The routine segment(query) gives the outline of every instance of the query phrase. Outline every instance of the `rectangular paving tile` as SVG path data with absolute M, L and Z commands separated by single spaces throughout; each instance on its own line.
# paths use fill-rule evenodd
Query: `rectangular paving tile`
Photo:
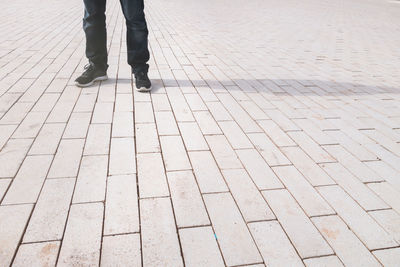
M 373 252 L 373 253 L 378 259 L 382 264 L 384 266 L 392 266 L 394 267 L 399 264 L 400 260 L 400 248 L 395 248 L 391 249 L 379 250 Z
M 367 213 L 374 218 L 378 223 L 380 225 L 399 243 L 400 243 L 400 214 L 395 211 L 392 209 L 388 210 L 383 210 L 371 211 Z
M 282 166 L 280 167 L 274 167 L 273 169 L 276 174 L 300 205 L 309 217 L 314 216 L 319 216 L 324 215 L 335 214 L 335 212 L 328 204 L 319 194 L 309 183 L 304 177 L 295 167 L 291 166 Z
M 133 118 L 133 112 L 114 112 L 113 122 L 112 127 L 112 137 L 133 137 L 134 135 L 134 128 L 133 123 L 134 125 Z
M 38 242 L 50 240 L 61 240 L 66 222 L 72 195 L 76 179 L 66 178 L 64 179 L 48 179 L 45 183 L 37 203 L 36 204 L 24 236 L 23 242 Z
M 152 123 L 154 122 L 154 118 L 152 105 L 151 102 L 138 102 L 136 103 L 135 104 L 135 113 L 134 111 L 135 119 L 135 123 Z
M 301 259 L 278 222 L 276 221 L 272 221 L 268 222 L 260 222 L 250 223 L 249 226 L 251 232 L 260 251 L 265 263 L 269 266 L 303 266 Z
M 143 265 L 146 266 L 177 266 L 175 267 L 183 266 L 183 260 L 181 255 L 171 202 L 169 198 L 156 198 L 154 199 L 144 199 L 140 200 L 141 225 Z
M 14 138 L 35 138 L 40 130 L 48 114 L 48 112 L 30 112 L 21 123 L 12 136 Z
M 249 264 L 262 262 L 262 259 L 241 215 L 233 199 L 229 193 L 220 193 L 218 194 L 210 194 L 204 195 L 205 203 L 215 231 L 216 237 L 222 251 L 225 261 L 228 266 Z M 224 217 L 220 215 L 224 213 Z
M 252 179 L 257 186 L 259 190 L 283 188 L 283 185 L 272 170 L 271 168 L 262 157 L 255 149 L 245 149 L 241 150 L 236 150 L 237 155 Z
M 304 176 L 310 183 L 314 186 L 326 185 L 335 184 L 335 182 L 327 173 L 323 171 L 320 166 L 315 163 L 301 148 L 297 147 L 282 147 L 281 149 L 282 151 L 294 165 Z
M 155 153 L 160 152 L 161 148 L 159 143 L 157 131 L 155 123 L 138 124 L 138 122 L 135 126 L 136 132 L 135 131 L 136 139 L 136 147 L 137 153 Z
M 272 209 L 277 217 L 283 228 L 294 245 L 299 254 L 303 258 L 328 255 L 333 254 L 333 252 L 329 246 L 314 226 L 310 220 L 305 214 L 287 190 L 272 190 L 270 191 L 264 191 L 263 194 Z
M 134 140 L 133 138 L 111 138 L 111 145 L 109 167 L 109 175 L 131 174 L 136 173 L 135 151 Z
M 139 194 L 141 198 L 154 197 L 158 197 L 169 196 L 169 191 L 163 163 L 162 158 L 160 153 L 148 153 L 144 154 L 137 154 L 138 169 Z
M 10 139 L 3 148 L 0 152 L 0 162 L 3 162 L 0 166 L 0 178 L 11 178 L 15 176 L 27 153 L 34 139 Z
M 360 206 L 367 210 L 371 210 L 387 208 L 390 207 L 385 203 L 364 184 L 350 173 L 350 172 L 339 163 L 332 163 L 328 164 L 321 164 L 321 166 L 349 195 L 356 199 Z
M 194 119 L 191 111 L 179 87 L 171 87 L 167 89 L 167 94 L 169 99 L 177 121 L 180 122 L 194 121 Z
M 317 163 L 336 162 L 336 159 L 329 154 L 320 146 L 305 133 L 300 131 L 296 131 L 294 132 L 289 132 L 288 134 L 312 159 Z
M 286 157 L 270 139 L 263 133 L 255 133 L 253 134 L 248 134 L 248 136 L 256 148 L 264 158 L 270 166 L 291 165 L 291 163 Z
M 12 180 L 13 179 L 0 179 L 0 199 L 3 199 L 3 197 L 9 186 Z
M 400 202 L 399 191 L 395 190 L 390 184 L 386 182 L 381 182 L 383 183 L 374 183 L 368 184 L 368 187 L 372 189 L 379 197 L 385 201 L 388 205 L 399 213 L 400 213 Z
M 108 160 L 108 155 L 103 155 L 99 156 L 83 156 L 74 192 L 73 203 L 93 202 L 100 201 L 104 201 L 105 197 Z
M 80 163 L 83 150 L 84 143 L 84 139 L 65 139 L 61 141 L 54 159 L 47 178 L 54 178 L 75 177 L 77 176 L 78 170 Z
M 337 186 L 330 186 L 324 187 L 317 188 L 322 195 L 331 205 L 335 209 L 338 214 L 350 228 L 367 247 L 369 250 L 383 248 L 392 247 L 397 245 L 396 241 L 371 217 L 347 194 L 342 189 Z
M 207 144 L 201 131 L 196 122 L 180 122 L 182 123 L 178 123 L 185 146 L 188 152 L 189 151 L 203 150 L 207 150 L 209 149 Z
M 173 172 L 168 172 L 167 176 L 171 192 L 171 196 L 175 213 L 176 221 L 178 227 L 191 227 L 195 226 L 208 225 L 210 224 L 207 213 L 205 209 L 203 201 L 192 171 L 177 171 Z M 197 212 L 193 213 L 194 209 Z
M 167 171 L 186 170 L 192 169 L 184 146 L 182 140 L 180 136 L 161 136 L 160 139 L 162 149 L 162 153 L 164 157 L 165 167 Z
M 34 203 L 36 202 L 53 158 L 53 156 L 48 155 L 44 156 L 30 156 L 26 157 L 22 165 L 12 183 L 2 203 L 3 204 L 17 204 Z
M 195 176 L 201 192 L 204 193 L 223 192 L 228 190 L 220 171 L 217 165 L 215 160 L 212 155 L 209 151 L 193 151 L 188 153 L 192 164 Z
M 213 155 L 215 158 L 218 165 L 220 169 L 226 169 L 241 168 L 242 166 L 235 152 L 230 145 L 227 140 L 225 136 L 221 135 L 213 135 L 211 136 L 206 136 L 206 139 Z
M 173 113 L 169 111 L 164 111 L 162 112 L 155 112 L 155 113 L 157 128 L 159 135 L 179 135 L 179 131 Z
M 102 249 L 101 256 L 101 266 L 105 266 L 110 267 L 118 265 L 119 266 L 141 266 L 141 257 L 140 238 L 139 234 L 126 234 L 128 235 L 123 235 L 107 236 L 103 237 Z
M 238 125 L 236 122 L 232 121 L 223 121 L 218 123 L 224 134 L 234 149 L 243 149 L 250 148 L 250 149 L 254 147 L 246 135 Z
M 98 265 L 100 254 L 101 241 L 103 218 L 103 203 L 89 203 L 83 204 L 72 205 L 70 211 L 64 237 L 59 256 L 57 266 L 85 265 L 90 266 Z
M 216 241 L 212 228 L 208 226 L 204 227 L 200 227 L 180 229 L 179 232 L 180 239 L 181 241 L 183 254 L 186 266 L 225 266 Z
M 283 146 L 295 146 L 296 144 L 276 123 L 272 120 L 260 120 L 262 121 L 258 121 L 258 123 L 264 131 L 272 140 L 276 145 L 280 147 Z
M 87 133 L 91 117 L 91 113 L 72 113 L 71 117 L 68 122 L 63 135 L 63 138 L 86 138 Z
M 12 266 L 22 267 L 29 266 L 55 266 L 56 264 L 58 253 L 60 246 L 60 242 L 55 241 L 51 242 L 35 243 L 28 244 L 24 244 L 19 247 L 18 251 Z
M 44 124 L 42 128 L 31 147 L 28 154 L 30 155 L 47 154 L 51 155 L 56 153 L 57 148 L 60 141 L 66 125 L 65 123 L 52 123 L 50 124 Z
M 112 176 L 108 178 L 107 189 L 107 196 L 105 206 L 104 234 L 108 235 L 139 232 L 139 222 L 138 199 L 136 181 L 136 175 L 124 175 L 122 176 Z
M 109 153 L 110 145 L 111 124 L 91 124 L 89 127 L 88 135 L 87 136 L 84 150 L 83 154 L 86 155 L 105 155 Z
M 210 113 L 211 112 L 205 111 L 201 111 L 197 112 L 193 112 L 195 118 L 203 134 L 206 135 L 222 134 L 222 132 L 219 127 L 218 125 Z
M 312 218 L 312 220 L 317 227 L 325 238 L 333 248 L 337 255 L 346 266 L 380 266 L 379 264 L 373 256 L 363 244 L 347 226 L 338 216 L 326 216 L 320 217 Z
M 112 123 L 114 104 L 115 103 L 100 102 L 96 102 L 96 104 L 93 112 L 92 119 L 91 123 Z
M 23 234 L 24 229 L 29 219 L 33 205 L 29 204 L 24 205 L 0 206 L 0 244 L 2 244 L 0 250 L 0 266 L 8 266 L 10 265 L 20 240 Z
M 232 194 L 243 216 L 247 222 L 251 221 L 255 221 L 268 220 L 275 219 L 275 217 L 255 185 L 247 173 L 244 169 L 236 169 L 234 170 L 224 170 L 223 174 L 229 187 Z
M 383 180 L 380 174 L 376 173 L 365 164 L 358 159 L 349 152 L 339 145 L 333 146 L 325 146 L 325 149 L 333 156 L 349 171 L 361 181 L 365 183 L 366 182 L 382 181 Z
M 398 191 L 400 191 L 400 179 L 398 179 L 399 173 L 388 165 L 388 164 L 383 161 L 368 161 L 370 162 L 365 162 L 365 164 L 381 177 L 382 181 L 383 179 L 385 180 L 389 183 Z

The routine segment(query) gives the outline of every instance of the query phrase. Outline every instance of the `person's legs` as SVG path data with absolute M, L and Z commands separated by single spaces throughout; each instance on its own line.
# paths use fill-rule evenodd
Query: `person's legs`
M 107 70 L 108 67 L 107 62 L 107 46 L 106 21 L 105 13 L 106 7 L 106 0 L 84 0 L 85 10 L 83 21 L 83 27 L 86 37 L 86 56 L 89 60 L 90 64 L 100 69 Z
M 128 63 L 132 68 L 133 73 L 137 73 L 142 72 L 147 74 L 148 70 L 148 61 L 150 56 L 148 48 L 148 31 L 144 11 L 144 4 L 143 0 L 120 0 L 124 16 L 125 16 L 127 29 L 127 41 Z

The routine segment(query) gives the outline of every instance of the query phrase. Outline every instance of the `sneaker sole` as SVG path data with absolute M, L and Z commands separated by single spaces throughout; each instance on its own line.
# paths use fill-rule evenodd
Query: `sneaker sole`
M 108 77 L 106 74 L 105 76 L 101 76 L 96 78 L 90 82 L 86 84 L 81 84 L 77 82 L 75 82 L 75 85 L 79 87 L 88 87 L 92 85 L 97 81 L 104 81 L 108 79 Z
M 141 92 L 148 92 L 152 90 L 152 86 L 150 86 L 150 88 L 143 87 L 137 88 L 136 87 L 136 91 Z

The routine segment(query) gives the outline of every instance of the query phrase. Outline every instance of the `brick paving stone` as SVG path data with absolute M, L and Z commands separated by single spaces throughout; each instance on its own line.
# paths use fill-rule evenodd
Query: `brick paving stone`
M 177 124 L 174 118 L 173 113 L 168 111 L 163 111 L 165 112 L 155 112 L 156 122 L 159 135 L 179 135 L 179 132 Z
M 169 266 L 173 267 L 183 266 L 183 261 L 181 255 L 175 222 L 174 220 L 172 207 L 169 198 L 157 198 L 153 199 L 144 199 L 140 200 L 141 219 L 140 220 L 141 224 L 142 246 L 143 266 Z
M 76 177 L 77 175 L 80 162 L 83 150 L 84 143 L 84 139 L 63 139 L 60 143 L 51 166 L 50 170 L 48 174 L 48 178 L 55 178 Z
M 260 222 L 250 223 L 249 227 L 252 234 L 263 258 L 265 262 L 268 266 L 304 266 L 299 256 L 283 230 L 277 221 L 273 221 L 269 222 Z
M 220 169 L 226 169 L 241 168 L 241 164 L 237 156 L 232 148 L 228 142 L 225 136 L 221 135 L 213 135 L 211 136 L 206 136 L 206 139 L 213 155 L 214 155 L 216 161 Z
M 262 261 L 256 246 L 237 208 L 233 199 L 229 193 L 221 193 L 219 194 L 210 194 L 204 195 L 204 200 L 214 228 L 217 240 L 219 244 L 226 263 L 229 266 L 257 263 Z M 220 215 L 224 213 L 224 217 Z
M 393 237 L 390 235 L 371 217 L 352 199 L 342 189 L 337 186 L 331 186 L 327 187 L 323 187 L 317 188 L 322 195 L 331 205 L 335 209 L 337 213 L 351 229 L 370 250 L 397 246 L 397 244 Z
M 157 131 L 155 123 L 148 123 L 144 124 L 137 124 L 135 125 L 136 133 L 135 131 L 136 137 L 136 145 L 137 153 L 155 153 L 160 152 L 160 146 L 158 138 Z
M 264 158 L 270 166 L 288 165 L 292 164 L 291 163 L 286 157 L 270 139 L 265 134 L 261 133 L 257 133 L 253 134 L 248 134 L 249 137 L 255 147 L 260 153 Z
M 61 240 L 62 238 L 65 225 L 68 213 L 75 182 L 74 179 L 67 178 L 65 179 L 50 179 L 46 181 L 44 185 L 31 217 L 22 242 L 38 242 L 50 240 Z
M 76 183 L 74 192 L 73 203 L 93 202 L 100 201 L 104 201 L 105 197 L 108 160 L 108 155 L 103 155 L 101 156 L 84 156 L 82 159 L 80 168 Z
M 169 196 L 169 191 L 162 158 L 160 153 L 147 153 L 145 154 L 138 154 L 137 158 L 138 166 L 138 171 L 139 193 L 140 197 L 143 198 L 158 197 Z
M 304 176 L 313 186 L 328 185 L 335 184 L 335 181 L 328 175 L 324 172 L 322 168 L 315 163 L 301 148 L 297 147 L 282 147 L 281 149 L 282 151 L 294 165 Z
M 112 137 L 133 137 L 134 135 L 134 131 L 133 112 L 115 112 L 114 114 L 112 128 Z
M 318 193 L 308 182 L 296 168 L 292 166 L 283 166 L 279 167 L 274 167 L 273 169 L 276 174 L 297 201 L 302 208 L 309 217 L 313 216 L 317 216 L 335 214 L 334 210 L 327 203 Z
M 45 242 L 43 243 L 38 243 L 24 244 L 20 246 L 12 266 L 17 266 L 21 267 L 28 266 L 55 266 L 57 259 L 59 249 L 60 245 L 60 242 Z
M 14 138 L 35 138 L 38 133 L 47 116 L 47 112 L 30 112 L 21 123 L 12 136 Z
M 97 265 L 99 261 L 101 242 L 101 236 L 103 220 L 103 203 L 88 203 L 82 204 L 72 205 L 70 211 L 62 245 L 60 251 L 59 257 L 57 262 L 57 266 L 85 265 L 92 266 Z
M 222 132 L 219 127 L 218 125 L 210 113 L 211 112 L 205 111 L 199 111 L 197 112 L 193 112 L 195 118 L 204 136 L 205 135 L 213 135 L 222 134 Z
M 321 166 L 347 193 L 355 199 L 357 199 L 358 204 L 366 210 L 371 210 L 388 208 L 387 204 L 386 204 L 364 184 L 350 173 L 348 170 L 338 163 L 333 163 L 329 164 L 322 164 Z
M 134 140 L 133 138 L 112 138 L 111 141 L 110 157 L 109 164 L 109 175 L 113 175 L 130 174 L 136 173 L 135 151 Z
M 124 175 L 122 176 L 112 176 L 108 178 L 107 189 L 107 196 L 105 206 L 104 234 L 108 235 L 138 232 L 139 230 L 139 220 L 138 199 L 136 181 L 136 175 Z
M 387 232 L 399 243 L 400 241 L 400 214 L 395 211 L 391 209 L 389 210 L 383 210 L 371 211 L 367 213 L 372 216 L 386 231 Z
M 324 257 L 312 258 L 304 260 L 304 264 L 308 267 L 317 267 L 321 266 L 328 267 L 340 267 L 344 266 L 337 256 L 328 256 Z
M 279 221 L 300 255 L 303 258 L 328 255 L 333 253 L 331 249 L 314 226 L 308 217 L 304 213 L 287 190 L 272 190 L 270 191 L 264 191 L 263 194 L 271 208 L 274 212 Z
M 373 252 L 373 253 L 378 259 L 382 264 L 384 266 L 390 267 L 394 267 L 398 265 L 400 261 L 400 248 L 395 248 L 391 249 L 379 250 Z
M 228 121 L 233 120 L 233 119 L 229 113 L 227 111 L 223 105 L 219 102 L 206 102 L 206 104 L 210 112 L 216 121 Z
M 203 150 L 207 150 L 209 149 L 206 141 L 203 136 L 199 127 L 198 126 L 195 122 L 180 122 L 182 123 L 178 123 L 179 128 L 187 151 Z
M 3 162 L 0 166 L 0 178 L 14 177 L 16 174 L 25 157 L 27 152 L 33 141 L 32 139 L 10 139 L 3 148 L 0 152 L 0 162 Z
M 153 109 L 151 103 L 147 102 L 136 102 L 135 105 L 135 122 L 138 123 L 150 123 L 154 122 L 154 120 Z
M 209 225 L 210 223 L 205 209 L 204 204 L 202 199 L 192 171 L 176 171 L 174 172 L 168 172 L 167 175 L 168 181 L 170 188 L 172 201 L 174 208 L 177 226 L 179 227 L 189 227 L 205 225 Z M 193 213 L 194 209 L 197 212 Z
M 41 130 L 32 145 L 29 151 L 28 155 L 49 154 L 55 154 L 65 128 L 67 124 L 61 123 L 52 123 L 50 124 L 44 124 Z
M 222 121 L 224 122 L 219 122 L 218 124 L 222 130 L 225 136 L 228 140 L 234 149 L 240 149 L 253 148 L 252 144 L 246 135 L 240 128 L 236 122 L 232 121 Z
M 294 146 L 296 145 L 292 139 L 272 120 L 260 120 L 258 123 L 263 129 L 265 133 L 269 136 L 276 145 L 280 147 L 283 146 Z
M 100 266 L 124 266 L 141 267 L 141 259 L 140 238 L 139 234 L 128 234 L 126 235 L 105 236 L 103 239 L 101 257 L 101 262 Z
M 384 183 L 374 183 L 368 184 L 369 188 L 370 188 L 384 201 L 391 207 L 399 213 L 400 213 L 400 198 L 399 191 L 396 190 L 386 182 L 382 182 Z
M 337 255 L 342 261 L 346 266 L 379 266 L 379 264 L 376 260 L 370 253 L 360 240 L 356 237 L 352 231 L 348 229 L 347 225 L 337 216 L 326 216 L 320 217 L 312 218 L 312 220 L 318 228 L 322 234 L 330 244 L 333 248 Z
M 46 156 L 30 156 L 26 157 L 11 185 L 6 194 L 2 202 L 2 205 L 7 204 L 17 204 L 34 203 L 36 202 L 50 166 L 53 156 L 44 155 Z
M 268 220 L 275 219 L 275 217 L 255 185 L 250 178 L 246 171 L 242 169 L 236 169 L 234 170 L 225 170 L 222 172 L 233 196 L 243 216 L 247 222 L 251 221 L 255 221 Z
M 182 140 L 180 136 L 161 136 L 160 139 L 162 150 L 164 157 L 165 167 L 167 171 L 187 170 L 192 169 Z
M 113 113 L 114 104 L 113 103 L 101 102 L 96 102 L 96 104 L 93 112 L 92 119 L 91 123 L 112 123 L 112 119 Z
M 109 124 L 90 124 L 89 129 L 85 144 L 85 146 L 83 154 L 86 155 L 106 155 L 109 153 L 110 145 L 110 137 L 111 125 Z
M 194 173 L 201 192 L 204 193 L 224 192 L 229 191 L 225 183 L 220 170 L 219 170 L 215 160 L 212 155 L 209 151 L 193 151 L 188 153 L 192 164 Z
M 207 227 L 184 228 L 179 230 L 179 234 L 182 245 L 183 256 L 184 256 L 186 266 L 225 266 L 217 244 L 215 236 L 213 231 L 211 227 L 205 226 Z
M 63 135 L 63 138 L 85 138 L 87 133 L 91 117 L 91 113 L 72 113 L 71 117 L 66 127 L 65 131 Z
M 236 152 L 239 158 L 252 179 L 257 186 L 259 190 L 272 189 L 276 189 L 283 188 L 283 185 L 272 170 L 258 152 L 254 149 L 246 149 L 242 150 L 237 150 Z
M 350 153 L 340 146 L 325 146 L 325 149 L 333 156 L 338 160 L 338 162 L 348 169 L 349 171 L 361 181 L 365 183 L 370 182 L 382 181 L 381 175 L 375 172 L 368 167 L 368 162 L 364 163 L 359 160 Z
M 24 205 L 0 206 L 0 243 L 2 244 L 0 250 L 0 264 L 3 266 L 9 266 L 12 260 L 21 238 L 26 224 L 30 216 L 33 205 L 29 204 Z
M 396 190 L 400 192 L 400 181 L 398 178 L 398 172 L 392 168 L 386 163 L 383 161 L 370 161 L 364 163 L 370 168 L 381 177 L 387 182 L 393 186 Z

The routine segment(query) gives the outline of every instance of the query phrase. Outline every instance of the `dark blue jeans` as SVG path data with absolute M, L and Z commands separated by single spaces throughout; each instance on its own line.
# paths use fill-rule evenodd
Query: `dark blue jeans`
M 144 4 L 143 0 L 120 0 L 124 16 L 125 16 L 127 29 L 127 41 L 128 63 L 132 68 L 133 72 L 141 71 L 148 72 L 148 66 L 147 62 L 150 58 L 148 47 L 148 31 L 144 11 Z M 96 67 L 106 69 L 108 68 L 107 59 L 107 45 L 106 22 L 105 9 L 106 11 L 106 0 L 84 0 L 85 10 L 83 22 L 83 27 L 86 37 L 86 55 L 90 63 L 95 65 Z

